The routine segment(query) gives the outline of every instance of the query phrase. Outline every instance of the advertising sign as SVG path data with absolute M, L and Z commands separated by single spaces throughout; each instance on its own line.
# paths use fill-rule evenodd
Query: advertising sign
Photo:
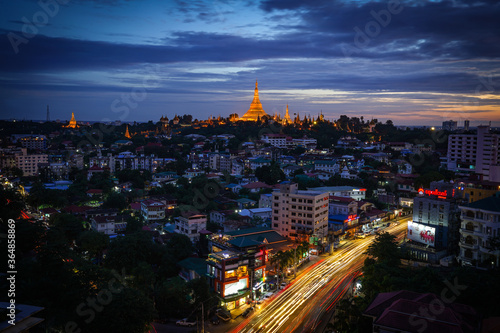
M 407 234 L 408 239 L 424 244 L 434 247 L 435 239 L 435 228 L 421 224 L 409 221 L 408 224 L 408 236 Z

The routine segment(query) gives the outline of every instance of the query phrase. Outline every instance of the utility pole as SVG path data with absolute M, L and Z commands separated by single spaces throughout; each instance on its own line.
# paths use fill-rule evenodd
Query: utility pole
M 202 327 L 201 332 L 204 333 L 204 325 L 205 327 L 204 320 L 204 306 L 203 302 L 201 302 L 202 306 Z

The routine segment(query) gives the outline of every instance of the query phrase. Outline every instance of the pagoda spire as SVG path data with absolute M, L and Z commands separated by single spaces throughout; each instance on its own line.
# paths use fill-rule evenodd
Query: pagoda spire
M 247 121 L 257 121 L 258 118 L 262 118 L 263 116 L 267 115 L 263 108 L 259 98 L 258 87 L 258 81 L 256 80 L 254 93 L 254 97 L 249 109 L 243 116 L 240 120 Z
M 289 114 L 288 104 L 287 103 L 286 110 L 286 111 L 283 121 L 284 124 L 288 124 L 292 123 L 292 121 Z
M 124 136 L 129 139 L 131 138 L 131 136 L 129 132 L 128 123 L 126 126 L 126 131 Z

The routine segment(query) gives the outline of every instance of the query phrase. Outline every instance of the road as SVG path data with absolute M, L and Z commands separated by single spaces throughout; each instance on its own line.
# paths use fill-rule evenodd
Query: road
M 375 236 L 369 236 L 364 239 L 354 240 L 330 256 L 326 257 L 304 271 L 286 288 L 262 305 L 261 309 L 256 311 L 251 317 L 243 321 L 230 332 L 253 333 L 281 333 L 322 331 L 327 322 L 322 320 L 323 316 L 333 310 L 334 305 L 344 294 L 350 290 L 352 281 L 358 276 L 366 256 L 364 253 L 373 240 Z M 407 227 L 408 217 L 400 220 L 398 225 L 394 225 L 384 230 L 396 236 L 399 241 L 404 237 Z

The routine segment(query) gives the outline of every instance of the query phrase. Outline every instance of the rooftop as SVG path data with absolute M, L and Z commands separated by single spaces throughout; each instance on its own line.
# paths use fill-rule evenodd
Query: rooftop
M 473 202 L 465 206 L 470 208 L 483 210 L 485 211 L 500 212 L 500 192 L 497 192 L 495 195 Z

